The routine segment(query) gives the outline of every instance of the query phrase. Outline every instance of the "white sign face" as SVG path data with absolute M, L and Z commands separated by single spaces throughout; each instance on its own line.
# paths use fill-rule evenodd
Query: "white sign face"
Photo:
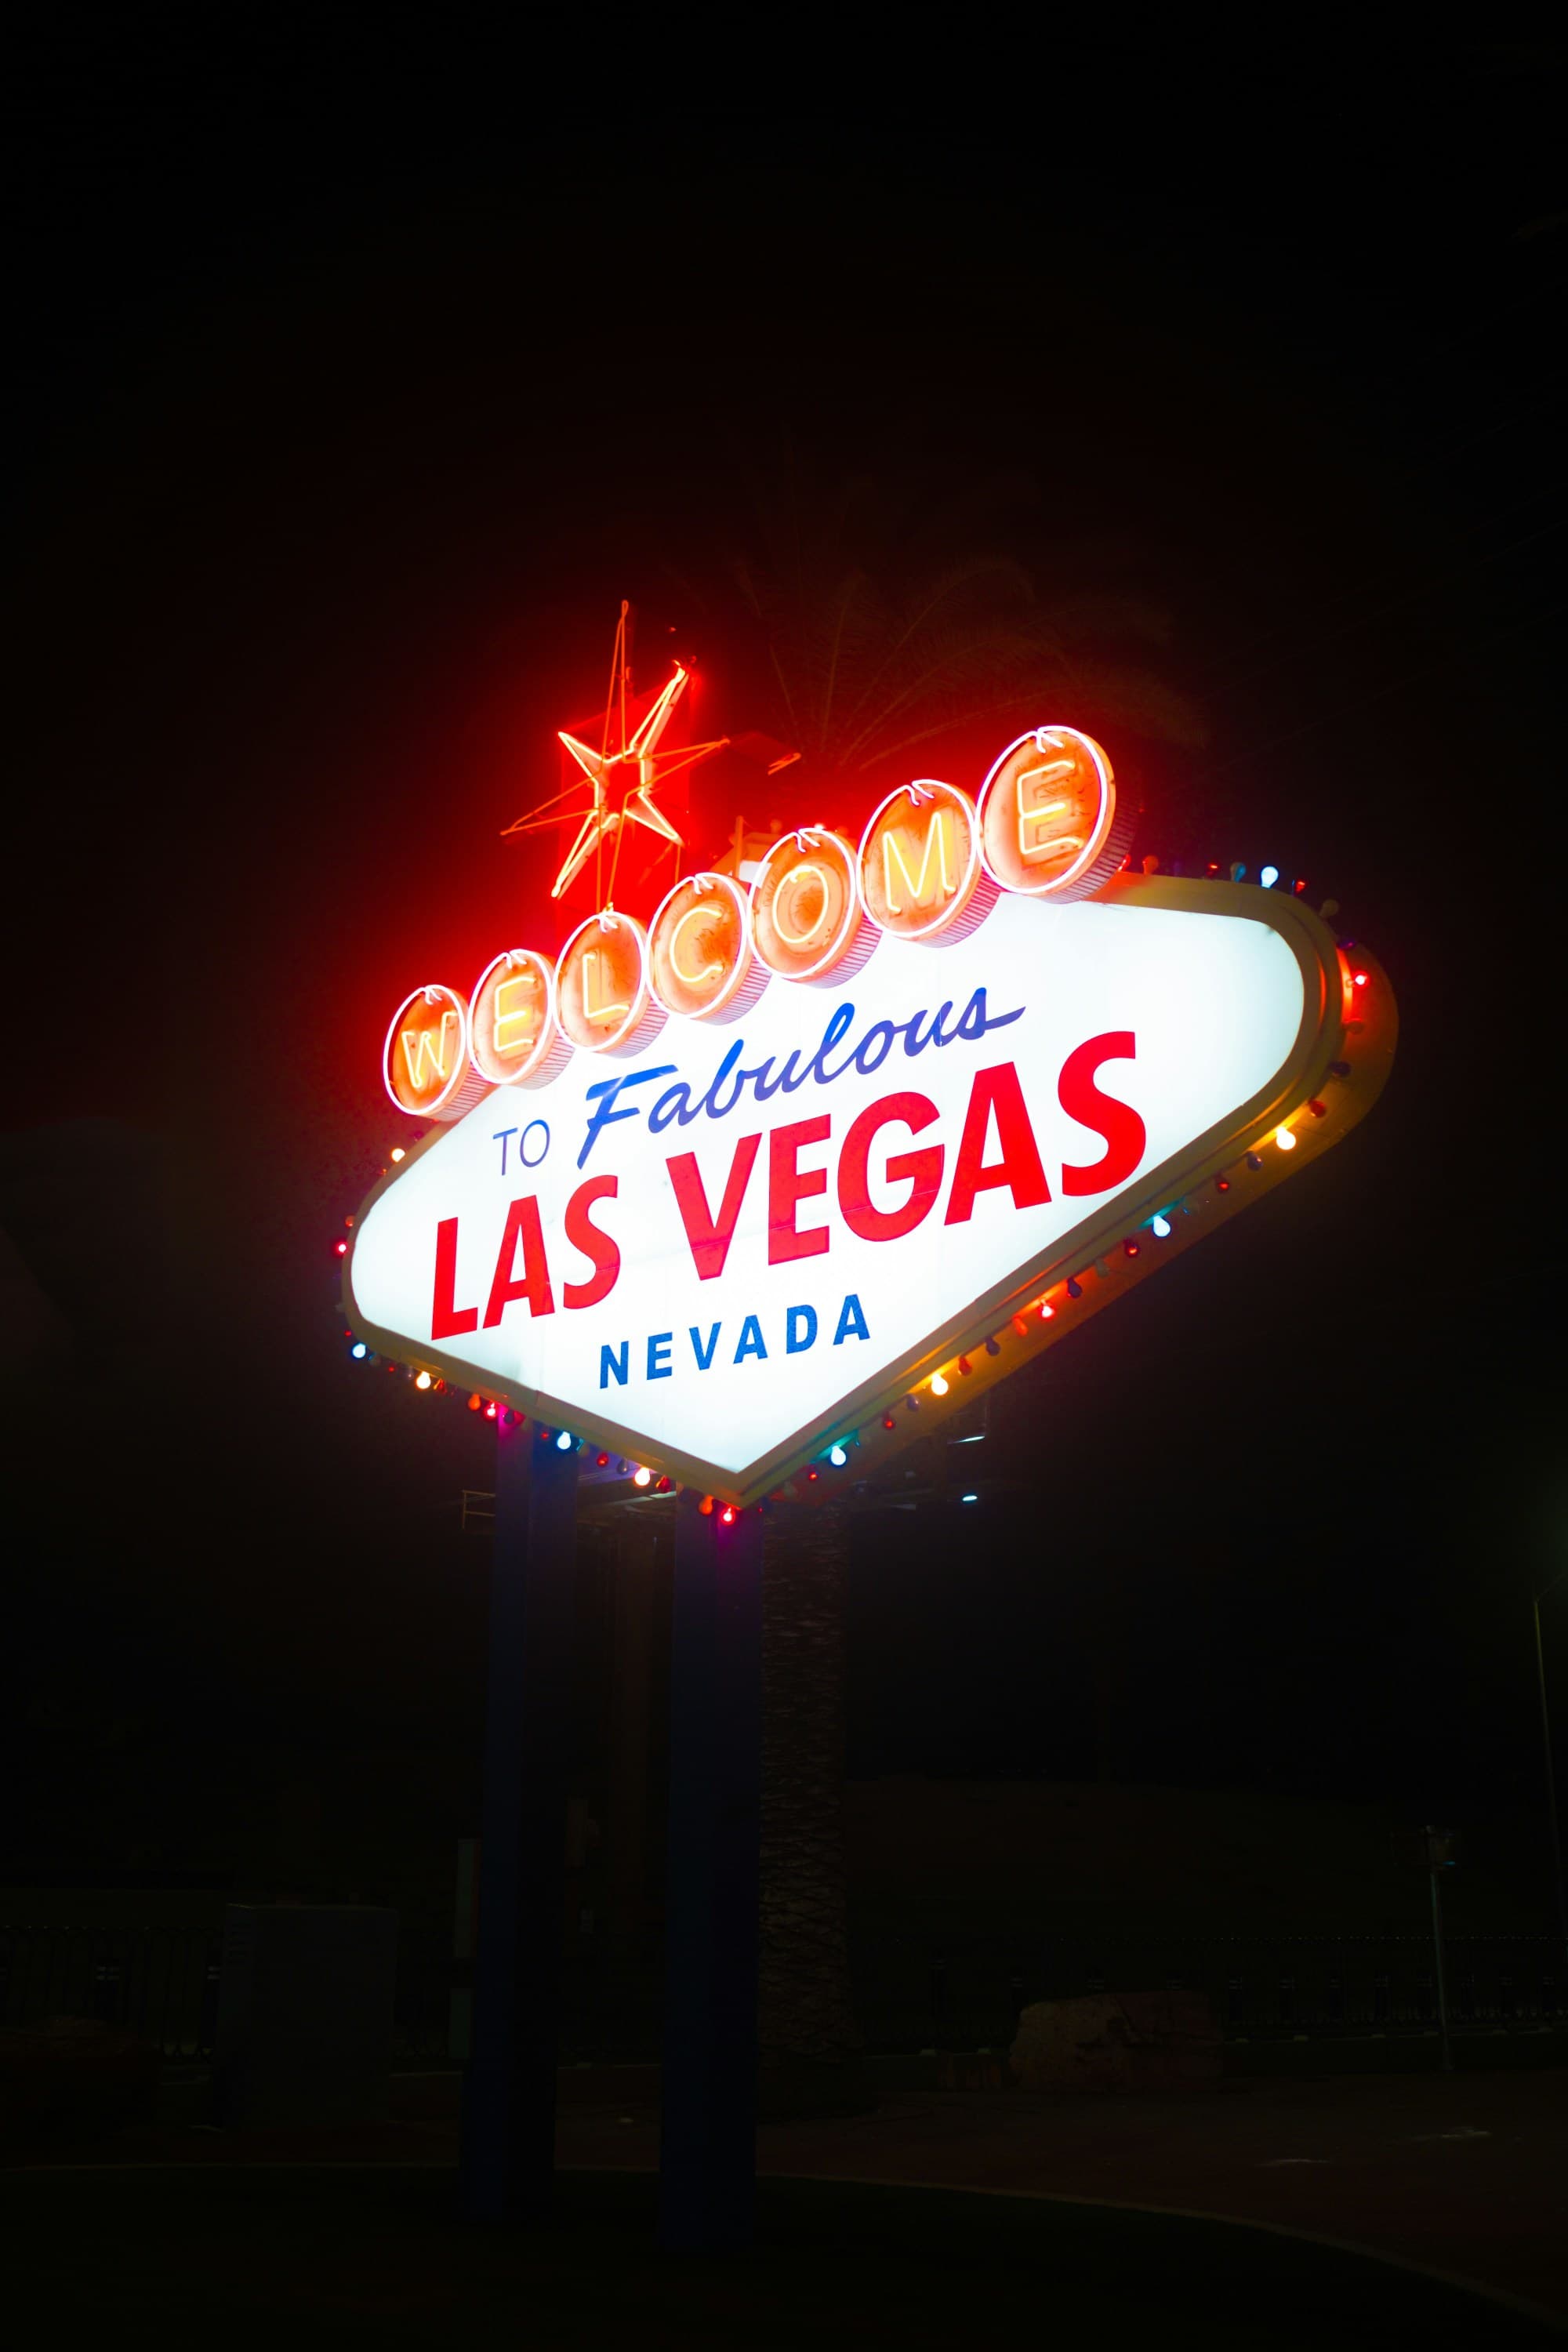
M 544 1086 L 499 1088 L 430 1140 L 374 1197 L 353 1233 L 348 1297 L 373 1342 L 737 1501 L 750 1500 L 930 1370 L 954 1344 L 973 1345 L 1049 1278 L 1071 1273 L 1303 1100 L 1331 1051 L 1340 986 L 1328 938 L 1298 906 L 1226 885 L 1130 881 L 1077 905 L 1003 894 L 973 931 L 950 943 L 918 944 L 886 935 L 849 979 L 809 987 L 777 978 L 731 1027 L 670 1016 L 652 1041 L 624 1060 L 580 1051 Z

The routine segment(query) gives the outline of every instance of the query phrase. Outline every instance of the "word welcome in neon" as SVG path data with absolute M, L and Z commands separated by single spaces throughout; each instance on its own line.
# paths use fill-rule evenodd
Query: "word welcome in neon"
M 671 1014 L 721 1024 L 738 1021 L 773 981 L 841 983 L 862 965 L 881 934 L 938 945 L 969 937 L 1004 891 L 1066 902 L 1094 892 L 1121 864 L 1128 839 L 1107 754 L 1081 730 L 1058 725 L 1032 730 L 1006 748 L 977 797 L 931 778 L 891 793 L 874 812 L 857 847 L 832 828 L 805 827 L 781 836 L 767 851 L 750 886 L 715 872 L 684 877 L 667 894 L 647 927 L 608 908 L 579 925 L 553 961 L 530 948 L 507 950 L 486 964 L 469 999 L 442 982 L 414 990 L 395 1014 L 384 1044 L 383 1072 L 390 1099 L 411 1117 L 455 1122 L 492 1087 L 541 1087 L 558 1076 L 574 1049 L 613 1057 L 642 1053 Z M 738 1045 L 713 1083 L 752 1084 L 759 1100 L 802 1084 L 809 1071 L 734 1071 Z M 709 1098 L 695 1105 L 678 1085 L 650 1112 L 650 1124 L 725 1114 Z M 589 1091 L 601 1100 L 578 1164 L 603 1127 L 628 1115 L 611 1079 Z M 947 1043 L 943 1006 L 922 1038 L 913 1020 L 903 1034 L 906 1055 Z M 812 1067 L 838 1042 L 853 1009 L 840 1006 Z M 981 991 L 977 1029 L 952 1032 L 970 1036 L 1014 1017 L 986 1015 Z M 875 1068 L 859 1056 L 878 1049 L 872 1034 L 856 1048 L 856 1066 Z M 892 1051 L 895 1032 L 882 1022 L 881 1055 Z

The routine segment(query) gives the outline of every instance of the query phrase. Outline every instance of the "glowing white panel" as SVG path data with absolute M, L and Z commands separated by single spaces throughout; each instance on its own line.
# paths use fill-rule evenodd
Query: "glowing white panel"
M 524 1094 L 500 1088 L 410 1157 L 356 1226 L 349 1276 L 353 1310 L 378 1344 L 742 1498 L 785 1475 L 807 1453 L 1003 1318 L 1012 1305 L 1174 1198 L 1196 1171 L 1298 1105 L 1321 1074 L 1339 990 L 1310 918 L 1288 903 L 1222 886 L 1132 882 L 1097 900 L 1065 906 L 1004 894 L 972 935 L 942 946 L 880 940 L 868 961 L 840 986 L 775 980 L 730 1029 L 671 1016 L 647 1049 L 622 1062 L 578 1053 L 560 1076 Z M 844 1151 L 858 1118 L 893 1095 L 918 1096 L 935 1116 L 878 1129 L 858 1192 Z M 521 1281 L 537 1211 L 533 1294 L 491 1307 L 504 1235 Z M 914 1192 L 931 1194 L 921 1220 L 892 1239 L 861 1234 Z M 732 1182 L 740 1195 L 727 1247 L 700 1245 Z M 1007 1181 L 969 1188 L 960 1161 L 967 1121 L 970 1178 L 1007 1162 Z M 573 1219 L 606 1237 L 587 1254 L 568 1237 Z M 780 1130 L 824 1119 L 826 1136 L 777 1140 Z M 889 1158 L 912 1160 L 915 1172 L 889 1181 Z

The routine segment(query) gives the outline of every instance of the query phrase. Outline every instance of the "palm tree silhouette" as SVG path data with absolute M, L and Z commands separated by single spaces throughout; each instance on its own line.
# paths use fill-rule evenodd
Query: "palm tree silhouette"
M 761 551 L 733 560 L 732 579 L 763 649 L 781 730 L 816 774 L 850 778 L 903 763 L 984 722 L 988 730 L 1017 715 L 1039 722 L 1052 716 L 1192 750 L 1204 743 L 1204 728 L 1192 704 L 1166 682 L 1149 657 L 1169 643 L 1167 616 L 1143 597 L 1107 590 L 1041 596 L 1025 566 L 1005 552 L 969 552 L 940 559 L 939 542 L 973 520 L 973 501 L 947 515 L 924 508 L 903 521 L 876 484 L 863 481 L 828 499 L 803 498 L 795 486 L 759 509 Z
M 972 736 L 994 750 L 1026 725 L 1061 719 L 1084 727 L 1123 756 L 1132 738 L 1194 751 L 1205 740 L 1199 714 L 1156 666 L 1170 634 L 1165 615 L 1144 598 L 1115 589 L 1041 594 L 1026 567 L 1007 552 L 974 551 L 982 531 L 993 539 L 1018 485 L 984 482 L 941 504 L 895 467 L 839 485 L 824 485 L 794 461 L 751 499 L 751 548 L 717 567 L 717 584 L 697 599 L 730 642 L 749 640 L 752 703 L 802 758 L 790 783 L 900 783 L 934 754 Z M 856 2032 L 849 1984 L 844 1813 L 846 1582 L 856 1524 L 847 1505 L 780 1509 L 770 1523 L 763 1583 L 763 1759 L 760 2034 L 766 2108 L 858 2103 Z

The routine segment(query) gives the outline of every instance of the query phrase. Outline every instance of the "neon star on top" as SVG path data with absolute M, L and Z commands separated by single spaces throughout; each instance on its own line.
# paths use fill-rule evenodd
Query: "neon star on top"
M 581 787 L 574 784 L 503 828 L 503 839 L 582 816 L 578 832 L 551 888 L 552 899 L 563 896 L 593 852 L 595 856 L 596 880 L 602 883 L 603 845 L 609 838 L 614 844 L 608 887 L 596 890 L 600 905 L 612 903 L 622 842 L 628 824 L 641 824 L 671 845 L 679 859 L 684 838 L 652 798 L 656 787 L 726 745 L 727 738 L 661 751 L 659 743 L 690 675 L 680 663 L 634 730 L 627 733 L 627 704 L 633 694 L 626 641 L 629 605 L 623 600 L 616 638 L 600 750 L 561 730 L 558 738 L 582 772 L 591 797 L 585 810 L 563 809 L 558 805 Z

